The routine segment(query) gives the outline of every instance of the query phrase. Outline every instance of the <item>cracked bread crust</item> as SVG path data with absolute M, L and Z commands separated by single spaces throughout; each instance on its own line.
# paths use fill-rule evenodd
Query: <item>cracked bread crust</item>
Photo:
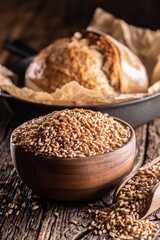
M 40 52 L 33 60 L 26 72 L 26 86 L 27 86 L 36 90 L 40 90 L 48 92 L 54 92 L 56 88 L 60 88 L 67 83 L 72 81 L 76 81 L 81 85 L 87 88 L 100 91 L 104 94 L 113 94 L 117 92 L 131 93 L 134 92 L 146 92 L 148 85 L 148 81 L 146 73 L 142 64 L 138 58 L 128 49 L 109 36 L 102 33 L 85 31 L 86 32 L 77 32 L 70 37 L 64 38 L 57 40 Z M 137 80 L 137 73 L 139 78 L 143 78 Z M 131 72 L 133 72 L 133 77 Z

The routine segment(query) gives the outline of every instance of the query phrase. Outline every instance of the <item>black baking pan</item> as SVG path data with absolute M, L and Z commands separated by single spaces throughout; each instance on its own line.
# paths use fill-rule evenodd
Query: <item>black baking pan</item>
M 107 105 L 85 106 L 80 106 L 79 108 L 91 109 L 95 111 L 100 111 L 104 113 L 108 113 L 113 116 L 117 117 L 131 124 L 134 128 L 150 121 L 160 114 L 160 92 L 155 94 L 145 97 L 141 99 Z M 7 106 L 15 115 L 19 122 L 22 122 L 30 119 L 36 117 L 49 113 L 55 110 L 61 110 L 67 108 L 72 109 L 76 106 L 62 106 L 39 104 L 21 100 L 17 98 L 13 97 L 7 93 L 6 93 L 1 90 L 0 95 L 3 100 Z M 14 72 L 19 76 L 18 84 L 21 88 L 24 84 L 24 75 L 27 68 L 34 56 L 37 52 L 24 44 L 16 40 L 5 40 L 4 47 L 12 52 L 17 54 L 23 58 L 23 59 L 8 66 L 7 67 Z

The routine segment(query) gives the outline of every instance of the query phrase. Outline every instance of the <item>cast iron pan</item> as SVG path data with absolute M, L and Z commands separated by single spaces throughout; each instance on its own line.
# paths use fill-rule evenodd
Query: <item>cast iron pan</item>
M 84 108 L 91 109 L 95 111 L 100 111 L 104 113 L 108 113 L 113 116 L 117 117 L 127 122 L 133 126 L 131 127 L 136 127 L 141 125 L 150 121 L 160 114 L 160 92 L 149 96 L 142 99 L 134 100 L 122 103 L 119 103 L 108 105 L 85 106 Z M 69 106 L 57 106 L 55 105 L 51 106 L 43 104 L 40 104 L 24 101 L 17 98 L 13 97 L 7 93 L 6 93 L 1 90 L 0 95 L 7 106 L 15 115 L 19 122 L 23 122 L 32 118 L 47 114 L 55 110 L 61 110 L 67 108 L 72 109 L 76 106 L 67 107 Z M 37 52 L 24 44 L 16 40 L 5 40 L 4 47 L 10 51 L 24 58 L 23 59 L 11 65 L 7 66 L 7 67 L 19 76 L 19 80 L 18 84 L 21 88 L 24 84 L 24 75 L 27 68 L 34 56 Z M 83 106 L 79 107 L 82 108 Z

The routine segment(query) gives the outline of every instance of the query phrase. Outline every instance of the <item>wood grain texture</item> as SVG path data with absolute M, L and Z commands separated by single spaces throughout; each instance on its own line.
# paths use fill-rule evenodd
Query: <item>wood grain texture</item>
M 160 206 L 160 202 L 158 200 L 160 197 L 160 182 L 158 182 L 151 190 L 147 198 L 146 206 L 142 212 L 140 212 L 140 219 L 144 219 L 145 218 L 149 215 L 157 210 Z M 115 203 L 117 198 L 119 194 L 119 193 L 124 186 L 125 186 L 128 181 L 134 177 L 137 173 L 137 171 L 135 171 L 126 176 L 126 177 L 123 181 L 117 188 L 114 193 L 114 201 Z M 149 169 L 151 167 L 155 164 L 159 162 L 160 162 L 160 156 L 155 159 L 147 163 L 143 166 L 143 169 Z
M 69 158 L 47 157 L 40 155 L 35 156 L 32 152 L 27 152 L 22 148 L 12 143 L 12 135 L 11 138 L 11 155 L 16 169 L 24 183 L 34 191 L 41 195 L 55 200 L 68 201 L 78 201 L 96 198 L 109 188 L 110 188 L 116 185 L 130 172 L 134 161 L 136 144 L 135 134 L 133 129 L 127 123 L 117 118 L 113 118 L 126 127 L 129 127 L 131 132 L 131 136 L 128 142 L 123 147 L 119 148 L 114 151 L 100 155 L 81 158 Z
M 152 122 L 148 124 L 147 133 L 147 141 L 146 150 L 145 163 L 147 163 L 153 159 L 159 156 L 160 156 L 160 118 L 156 118 L 156 119 L 152 121 Z M 151 219 L 156 222 L 160 222 L 160 209 L 150 215 L 148 218 Z M 160 233 L 158 233 L 155 239 L 156 240 L 158 240 L 160 237 Z
M 17 37 L 23 40 L 35 49 L 39 50 L 48 45 L 53 40 L 68 30 L 76 27 L 83 28 L 87 26 L 89 22 L 95 7 L 100 6 L 109 11 L 113 10 L 117 17 L 121 17 L 125 13 L 125 19 L 132 24 L 136 23 L 148 27 L 158 28 L 159 24 L 158 20 L 158 0 L 153 2 L 148 0 L 143 4 L 138 1 L 135 4 L 135 9 L 147 14 L 145 18 L 143 14 L 141 14 L 136 19 L 133 7 L 128 8 L 126 0 L 124 0 L 115 5 L 115 1 L 102 1 L 97 3 L 97 0 L 87 1 L 83 1 L 78 5 L 76 1 L 71 0 L 47 1 L 42 0 L 26 1 L 15 0 L 13 1 L 1 0 L 0 13 L 0 63 L 10 63 L 19 59 L 3 49 L 3 42 L 5 38 Z M 8 207 L 0 210 L 4 214 L 0 215 L 0 240 L 6 240 L 15 239 L 19 240 L 23 239 L 28 240 L 59 240 L 63 239 L 68 240 L 87 240 L 110 239 L 107 234 L 99 237 L 94 235 L 86 229 L 93 218 L 87 212 L 87 203 L 76 204 L 74 203 L 63 203 L 41 199 L 36 202 L 40 207 L 36 211 L 32 211 L 32 206 L 34 199 L 26 199 L 30 196 L 31 192 L 22 182 L 18 177 L 13 167 L 11 160 L 9 145 L 9 141 L 10 135 L 15 126 L 13 120 L 2 102 L 0 102 L 0 180 L 7 180 L 10 182 L 6 185 L 0 186 L 0 192 L 6 192 L 6 197 L 0 197 L 0 207 L 3 205 L 3 199 L 6 198 L 8 203 L 12 201 L 19 188 L 21 190 L 21 194 L 19 206 L 20 213 L 17 217 L 13 214 L 6 218 L 4 215 Z M 137 144 L 136 155 L 136 166 L 140 166 L 143 162 L 147 162 L 160 154 L 160 117 L 148 125 L 145 125 L 136 129 Z M 102 208 L 111 204 L 113 192 L 106 192 L 104 197 L 92 202 L 96 208 Z M 157 211 L 149 217 L 152 221 L 160 222 L 160 211 Z M 25 202 L 27 208 L 22 208 L 21 204 Z M 77 221 L 77 226 L 71 223 L 72 220 Z M 157 235 L 157 240 L 160 239 L 160 235 Z M 59 214 L 57 218 L 55 212 Z M 156 12 L 154 13 L 154 7 Z

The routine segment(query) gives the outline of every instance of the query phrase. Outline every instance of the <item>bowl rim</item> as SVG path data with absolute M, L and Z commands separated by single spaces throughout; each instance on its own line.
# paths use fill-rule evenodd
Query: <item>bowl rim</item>
M 27 154 L 32 155 L 36 160 L 38 157 L 43 158 L 47 160 L 51 160 L 66 161 L 73 161 L 73 160 L 77 161 L 81 161 L 85 159 L 88 160 L 93 160 L 93 162 L 95 158 L 99 158 L 99 157 L 112 155 L 120 151 L 131 143 L 131 141 L 135 141 L 136 143 L 136 139 L 135 132 L 131 125 L 123 120 L 119 118 L 108 115 L 111 117 L 115 120 L 119 122 L 124 125 L 129 127 L 131 131 L 131 135 L 128 142 L 126 143 L 122 146 L 113 151 L 102 154 L 97 155 L 93 155 L 85 157 L 77 157 L 69 158 L 61 157 L 51 156 L 47 156 L 40 154 L 35 155 L 33 152 L 29 151 L 25 151 L 25 149 L 19 146 L 16 146 L 12 141 L 14 131 L 19 127 L 25 123 L 20 124 L 17 128 L 15 128 L 11 134 L 10 140 L 10 144 L 16 148 L 22 150 L 20 151 L 24 151 Z M 24 122 L 26 123 L 30 121 L 32 121 L 32 118 L 31 120 Z

